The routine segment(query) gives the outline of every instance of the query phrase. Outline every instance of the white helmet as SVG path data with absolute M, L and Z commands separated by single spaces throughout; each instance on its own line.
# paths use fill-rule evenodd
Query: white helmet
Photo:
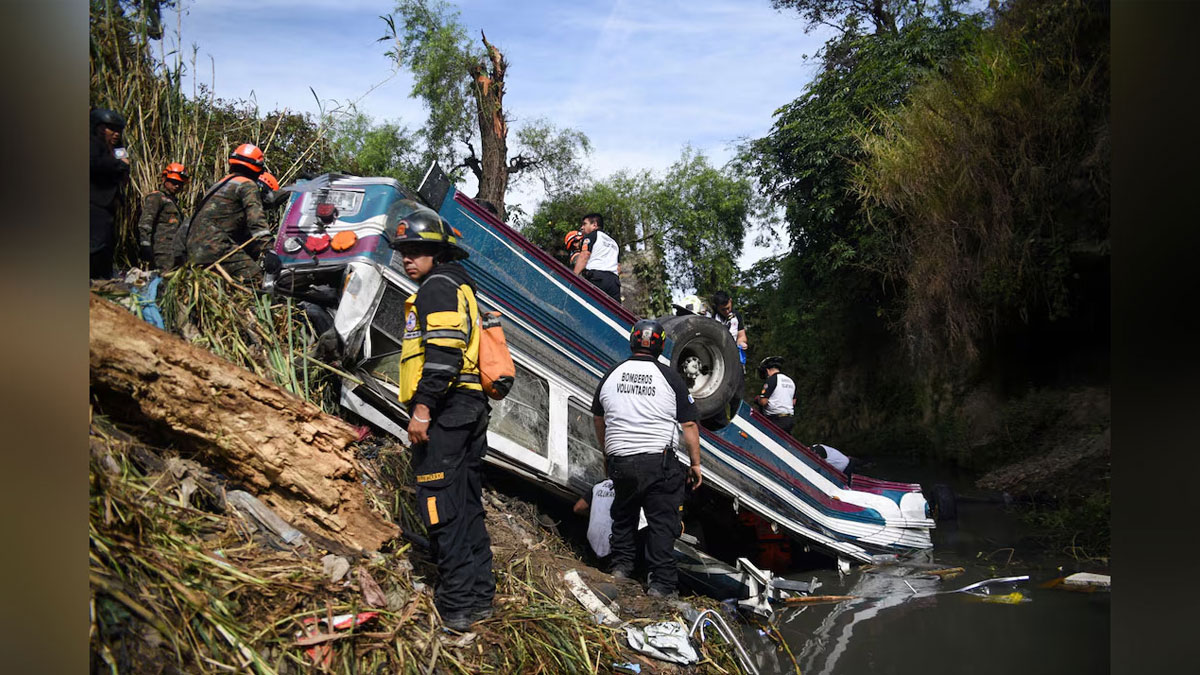
M 685 297 L 680 301 L 680 305 L 686 309 L 697 314 L 705 314 L 705 307 L 703 302 L 697 295 L 693 294 Z

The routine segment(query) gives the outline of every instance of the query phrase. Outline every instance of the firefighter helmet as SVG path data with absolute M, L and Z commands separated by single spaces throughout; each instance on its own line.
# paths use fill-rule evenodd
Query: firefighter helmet
M 661 354 L 665 343 L 665 331 L 661 323 L 652 319 L 642 319 L 635 323 L 630 334 L 630 348 L 633 353 L 648 353 L 652 356 L 656 357 Z
M 241 166 L 248 168 L 257 174 L 263 172 L 265 168 L 264 154 L 261 149 L 251 143 L 246 143 L 239 146 L 230 154 L 229 159 L 230 167 Z
M 758 366 L 758 373 L 761 378 L 767 378 L 767 369 L 771 368 L 780 369 L 783 363 L 782 357 L 778 356 L 770 356 L 763 359 Z
M 258 177 L 258 181 L 264 184 L 268 188 L 273 191 L 278 190 L 280 186 L 278 181 L 270 172 L 264 171 Z
M 399 220 L 390 247 L 401 251 L 405 244 L 418 243 L 429 243 L 442 245 L 446 260 L 465 260 L 470 254 L 458 244 L 462 234 L 450 225 L 446 220 L 428 209 L 419 209 Z
M 180 183 L 185 184 L 189 181 L 190 177 L 186 168 L 183 164 L 177 162 L 173 162 L 168 164 L 162 172 L 162 176 L 164 180 L 172 180 Z

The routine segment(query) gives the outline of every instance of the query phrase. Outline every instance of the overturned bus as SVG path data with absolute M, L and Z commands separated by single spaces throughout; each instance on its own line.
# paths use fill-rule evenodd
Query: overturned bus
M 341 404 L 405 442 L 408 413 L 398 401 L 397 381 L 406 297 L 415 290 L 390 242 L 398 227 L 416 211 L 434 211 L 461 233 L 460 243 L 471 255 L 463 263 L 477 284 L 481 311 L 499 311 L 518 375 L 509 396 L 494 402 L 486 461 L 571 501 L 604 479 L 602 451 L 595 440 L 590 405 L 595 387 L 606 370 L 629 355 L 628 334 L 637 317 L 543 251 L 457 189 L 435 163 L 415 192 L 390 178 L 325 175 L 284 188 L 292 193 L 273 252 L 267 254 L 265 285 L 272 292 L 308 301 L 329 311 L 342 367 L 355 377 L 342 381 Z M 661 360 L 683 376 L 705 421 L 701 430 L 704 510 L 735 512 L 746 509 L 799 542 L 844 561 L 870 562 L 878 556 L 930 548 L 934 523 L 920 485 L 844 475 L 742 401 L 731 419 L 725 411 L 738 394 L 733 370 L 742 368 L 734 341 L 716 321 L 693 315 L 659 317 L 668 334 Z

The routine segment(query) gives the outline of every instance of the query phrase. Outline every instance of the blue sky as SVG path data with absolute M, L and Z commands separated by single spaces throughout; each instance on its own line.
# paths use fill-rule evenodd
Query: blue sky
M 515 128 L 524 120 L 545 117 L 557 125 L 581 129 L 594 144 L 588 163 L 597 178 L 621 169 L 661 171 L 677 160 L 688 143 L 719 164 L 731 157 L 730 144 L 742 137 L 761 137 L 771 128 L 773 110 L 797 97 L 817 69 L 811 57 L 829 36 L 825 31 L 804 32 L 803 22 L 793 13 L 771 10 L 769 0 L 695 0 L 688 2 L 458 0 L 461 21 L 476 40 L 481 27 L 509 60 L 505 105 Z M 351 102 L 378 120 L 396 120 L 414 130 L 426 116 L 419 101 L 409 98 L 412 78 L 383 55 L 387 45 L 376 41 L 386 30 L 378 16 L 392 12 L 395 3 L 382 0 L 181 0 L 182 15 L 163 18 L 171 29 L 179 21 L 186 60 L 197 47 L 196 75 L 224 99 L 255 98 L 263 112 L 281 107 L 315 113 L 319 107 L 308 87 L 312 86 L 328 110 Z M 509 195 L 531 213 L 541 195 L 531 191 Z M 749 247 L 743 262 L 759 258 L 767 250 Z

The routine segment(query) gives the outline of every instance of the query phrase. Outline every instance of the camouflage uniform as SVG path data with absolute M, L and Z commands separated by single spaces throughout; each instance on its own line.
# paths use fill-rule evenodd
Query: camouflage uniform
M 186 243 L 187 259 L 194 264 L 205 265 L 215 262 L 252 237 L 256 240 L 222 260 L 220 264 L 230 275 L 246 280 L 259 280 L 263 272 L 256 260 L 267 244 L 270 232 L 261 200 L 259 186 L 255 180 L 241 175 L 235 175 L 206 200 L 192 220 Z
M 175 237 L 182 219 L 179 206 L 175 197 L 160 191 L 154 191 L 145 197 L 138 226 L 139 246 L 152 252 L 152 262 L 155 268 L 164 271 L 171 269 L 175 264 L 173 246 Z

